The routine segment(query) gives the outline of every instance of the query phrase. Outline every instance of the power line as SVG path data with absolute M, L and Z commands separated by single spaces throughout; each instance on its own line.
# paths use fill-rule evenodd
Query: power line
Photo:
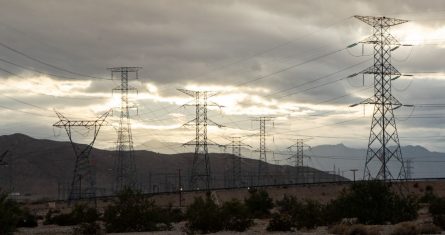
M 63 75 L 59 75 L 45 72 L 35 69 L 31 67 L 24 66 L 13 62 L 2 58 L 0 58 L 0 62 L 1 61 L 8 64 L 13 65 L 17 67 L 22 68 L 22 69 L 37 73 L 53 77 L 56 77 L 64 79 L 75 80 L 79 80 L 79 78 L 72 77 Z M 109 78 L 108 80 L 110 80 Z
M 23 52 L 13 48 L 9 46 L 2 42 L 0 42 L 0 46 L 1 46 L 7 49 L 23 56 L 29 59 L 57 70 L 69 73 L 74 75 L 96 79 L 103 79 L 107 80 L 107 78 L 104 78 L 88 75 L 72 71 L 46 62 L 42 60 L 35 57 L 29 55 Z

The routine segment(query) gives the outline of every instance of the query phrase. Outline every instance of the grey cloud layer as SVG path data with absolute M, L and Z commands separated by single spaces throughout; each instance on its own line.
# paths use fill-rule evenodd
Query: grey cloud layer
M 169 88 L 160 92 L 164 96 L 180 96 L 174 89 L 190 83 L 214 85 L 234 85 L 257 78 L 346 46 L 369 35 L 371 31 L 370 26 L 349 17 L 356 14 L 388 14 L 410 19 L 425 18 L 426 12 L 443 9 L 443 1 L 301 1 L 272 1 L 262 0 L 240 1 L 117 1 L 60 1 L 56 0 L 36 1 L 17 0 L 13 1 L 1 1 L 0 18 L 1 42 L 58 66 L 86 74 L 108 77 L 109 73 L 106 68 L 116 66 L 142 66 L 141 80 Z M 351 56 L 345 51 L 245 85 L 251 87 L 264 87 L 270 89 L 272 93 L 299 85 L 359 62 L 363 59 Z M 318 103 L 344 95 L 360 87 L 355 88 L 344 81 L 310 90 L 304 90 L 348 75 L 370 66 L 371 62 L 350 69 L 339 74 L 271 97 L 276 99 L 291 92 L 299 94 L 286 96 L 283 101 Z M 444 50 L 436 47 L 418 47 L 407 61 L 393 61 L 401 71 L 441 71 L 443 64 L 439 59 Z M 396 92 L 401 101 L 408 103 L 430 103 L 444 101 L 443 90 L 445 80 L 433 80 L 424 82 L 415 82 L 404 92 Z M 57 71 L 24 58 L 0 47 L 0 57 L 52 73 Z M 33 100 L 44 106 L 85 106 L 87 102 L 72 100 L 55 100 L 41 97 Z M 107 93 L 116 85 L 107 81 L 95 81 L 84 91 Z M 441 124 L 440 120 L 414 120 L 409 123 L 401 123 L 400 127 L 408 128 L 412 125 L 436 127 Z M 331 103 L 344 106 L 361 101 L 358 97 L 349 96 Z M 445 20 L 415 22 L 440 27 Z M 404 57 L 410 49 L 404 48 L 394 53 L 396 57 Z M 361 48 L 352 48 L 350 54 L 361 54 Z M 282 46 L 263 54 L 258 53 L 278 45 Z M 146 106 L 156 109 L 156 102 L 147 102 Z M 20 68 L 7 67 L 18 74 L 22 72 Z M 256 105 L 250 100 L 242 102 L 245 106 Z M 398 27 L 406 30 L 411 30 L 407 23 Z M 372 90 L 363 93 L 370 97 Z M 16 105 L 6 99 L 4 102 Z M 440 13 L 433 16 L 440 18 Z

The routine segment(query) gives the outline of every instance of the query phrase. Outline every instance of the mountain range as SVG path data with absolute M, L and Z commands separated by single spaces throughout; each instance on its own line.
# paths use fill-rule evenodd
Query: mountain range
M 74 168 L 75 156 L 70 142 L 64 142 L 42 139 L 36 139 L 22 134 L 0 135 L 0 152 L 8 151 L 10 153 L 6 158 L 7 166 L 0 166 L 0 187 L 8 189 L 20 195 L 27 195 L 34 198 L 62 199 L 67 197 Z M 178 189 L 178 185 L 182 185 L 186 189 L 190 178 L 193 159 L 193 153 L 166 154 L 144 150 L 135 150 L 135 160 L 137 168 L 137 177 L 140 188 L 145 192 L 163 192 L 174 191 Z M 262 184 L 283 184 L 299 182 L 330 181 L 343 178 L 309 167 L 301 167 L 297 168 L 286 165 L 267 164 L 268 174 L 260 177 Z M 107 195 L 111 193 L 113 174 L 113 167 L 115 151 L 99 149 L 92 149 L 91 160 L 96 177 L 96 183 L 98 190 L 98 195 Z M 212 175 L 212 186 L 216 188 L 232 187 L 232 171 L 233 155 L 224 153 L 210 153 L 210 163 Z M 254 159 L 243 158 L 241 162 L 242 172 L 242 185 L 248 186 L 257 184 L 258 178 L 257 172 L 259 161 Z M 295 172 L 300 172 L 298 182 Z M 78 145 L 82 148 L 86 145 Z

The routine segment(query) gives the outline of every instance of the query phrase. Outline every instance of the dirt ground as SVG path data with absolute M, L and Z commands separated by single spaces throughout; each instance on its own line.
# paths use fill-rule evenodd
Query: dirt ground
M 219 235 L 240 234 L 246 235 L 263 234 L 274 234 L 279 235 L 283 234 L 304 235 L 333 235 L 328 232 L 328 227 L 320 227 L 314 230 L 308 231 L 284 232 L 267 232 L 266 229 L 268 222 L 267 220 L 255 220 L 255 224 L 247 231 L 245 232 L 223 231 L 211 234 Z M 42 226 L 42 227 L 31 229 L 21 229 L 15 234 L 20 235 L 71 235 L 73 230 L 70 226 L 65 227 L 53 226 Z M 153 232 L 123 233 L 108 233 L 111 235 L 154 235 L 167 235 L 186 234 L 183 230 L 184 224 L 186 223 L 182 222 L 178 224 L 175 224 L 173 230 L 169 231 Z M 395 226 L 393 225 L 379 225 L 377 226 L 366 226 L 369 228 L 371 227 L 379 229 L 381 235 L 390 235 L 393 230 Z M 445 232 L 443 232 L 439 234 L 445 234 Z
M 279 200 L 285 195 L 294 195 L 301 199 L 308 198 L 321 201 L 326 202 L 338 196 L 343 189 L 349 186 L 349 183 L 344 183 L 332 184 L 301 185 L 279 187 L 265 187 L 271 197 L 275 200 Z M 193 201 L 196 196 L 204 196 L 204 192 L 184 192 L 180 198 L 178 193 L 165 194 L 150 196 L 158 205 L 165 206 L 169 204 L 178 207 L 180 203 L 183 208 Z M 404 186 L 412 195 L 422 196 L 427 186 L 432 186 L 435 192 L 438 196 L 445 197 L 445 180 L 436 180 L 432 181 L 424 181 L 406 182 Z M 72 227 L 61 227 L 52 225 L 38 226 L 40 227 L 29 229 L 21 229 L 15 234 L 24 235 L 63 235 L 72 234 Z M 248 196 L 248 188 L 242 189 L 220 190 L 216 190 L 212 192 L 212 196 L 216 201 L 221 203 L 231 199 L 236 198 L 241 200 Z M 31 203 L 27 205 L 34 213 L 44 216 L 49 209 L 53 209 L 70 210 L 70 205 L 63 202 L 46 202 L 42 203 Z M 229 232 L 219 232 L 215 234 L 266 234 L 267 220 L 255 220 L 255 224 L 247 231 L 243 233 Z M 183 229 L 184 223 L 175 224 L 173 231 L 168 231 L 152 233 L 123 233 L 126 234 L 157 234 L 161 235 L 176 234 L 184 234 Z M 303 234 L 301 235 L 329 234 L 326 227 L 321 227 L 314 231 L 304 231 L 284 233 L 271 233 L 274 234 Z M 416 223 L 426 223 L 431 222 L 431 218 L 426 208 L 419 211 L 419 217 Z M 388 235 L 392 230 L 392 226 L 379 226 L 382 235 Z M 110 200 L 100 200 L 97 205 L 100 212 L 104 207 L 109 204 Z M 393 187 L 400 187 L 396 185 Z

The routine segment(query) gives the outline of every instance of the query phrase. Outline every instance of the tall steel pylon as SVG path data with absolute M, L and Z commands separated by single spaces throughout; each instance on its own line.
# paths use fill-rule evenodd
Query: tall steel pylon
M 295 182 L 298 183 L 302 177 L 301 170 L 303 169 L 304 165 L 304 157 L 308 157 L 304 155 L 304 151 L 305 149 L 309 149 L 310 151 L 311 147 L 310 146 L 305 144 L 304 141 L 306 140 L 302 139 L 297 139 L 295 144 L 291 145 L 287 149 L 291 150 L 296 149 L 296 150 L 290 158 L 292 161 L 293 165 L 295 168 Z M 304 175 L 303 173 L 303 177 L 307 177 Z
M 113 192 L 119 192 L 126 188 L 136 188 L 137 184 L 137 179 L 136 166 L 134 156 L 132 133 L 131 125 L 130 112 L 129 110 L 135 106 L 129 104 L 129 100 L 128 95 L 129 91 L 137 91 L 136 88 L 129 86 L 129 77 L 130 73 L 135 73 L 135 79 L 138 79 L 138 70 L 142 69 L 139 67 L 116 67 L 114 68 L 110 68 L 112 79 L 117 72 L 121 84 L 117 87 L 112 90 L 114 91 L 120 92 L 121 101 L 121 105 L 119 109 L 120 116 L 119 117 L 119 124 L 117 130 L 116 152 L 113 171 L 114 178 L 113 185 Z
M 105 123 L 105 120 L 111 111 L 111 109 L 95 120 L 70 120 L 60 113 L 55 111 L 60 120 L 52 126 L 60 128 L 65 128 L 74 152 L 76 156 L 76 159 L 68 199 L 69 201 L 87 198 L 94 198 L 96 195 L 96 182 L 91 163 L 90 154 L 99 132 L 101 128 Z M 73 140 L 72 132 L 73 127 L 82 127 L 93 131 L 93 137 L 90 143 L 83 147 L 77 144 Z
M 215 143 L 208 139 L 207 132 L 207 128 L 208 124 L 212 124 L 221 127 L 223 126 L 210 120 L 207 115 L 209 105 L 210 106 L 219 106 L 213 103 L 209 104 L 208 98 L 219 94 L 215 92 L 205 91 L 196 91 L 181 89 L 177 90 L 194 98 L 195 103 L 191 106 L 195 106 L 196 116 L 194 119 L 184 124 L 185 126 L 190 125 L 195 125 L 196 138 L 184 144 L 185 145 L 191 145 L 195 146 L 195 151 L 193 161 L 191 176 L 189 182 L 190 189 L 203 189 L 210 190 L 212 178 L 211 172 L 211 168 L 209 160 L 208 145 L 216 145 Z
M 241 139 L 241 137 L 231 137 L 230 140 L 230 144 L 224 146 L 227 147 L 231 147 L 232 149 L 232 172 L 231 187 L 240 187 L 244 186 L 245 182 L 243 178 L 242 169 L 242 162 L 241 148 L 244 147 L 250 147 L 252 146 L 243 143 Z
M 259 133 L 260 141 L 260 145 L 258 150 L 257 150 L 260 154 L 258 163 L 257 174 L 257 183 L 258 185 L 262 185 L 267 184 L 267 180 L 269 176 L 268 169 L 267 153 L 268 151 L 266 147 L 266 123 L 273 120 L 273 117 L 259 117 L 252 120 L 254 121 L 258 121 L 260 126 L 260 135 Z
M 374 96 L 365 100 L 358 104 L 351 105 L 351 107 L 361 104 L 373 104 L 374 107 L 364 172 L 364 179 L 373 179 L 390 180 L 395 178 L 388 166 L 390 162 L 393 167 L 399 168 L 396 178 L 401 179 L 406 178 L 406 171 L 404 166 L 394 114 L 394 110 L 403 106 L 410 106 L 401 104 L 391 93 L 391 82 L 403 75 L 391 64 L 391 52 L 402 45 L 389 32 L 391 26 L 399 25 L 408 21 L 406 20 L 385 17 L 363 16 L 354 16 L 358 19 L 373 27 L 373 35 L 362 41 L 361 44 L 374 44 L 374 65 L 359 73 L 366 74 L 373 74 L 374 78 Z M 372 169 L 377 166 L 378 170 Z M 349 77 L 357 75 L 355 74 Z

